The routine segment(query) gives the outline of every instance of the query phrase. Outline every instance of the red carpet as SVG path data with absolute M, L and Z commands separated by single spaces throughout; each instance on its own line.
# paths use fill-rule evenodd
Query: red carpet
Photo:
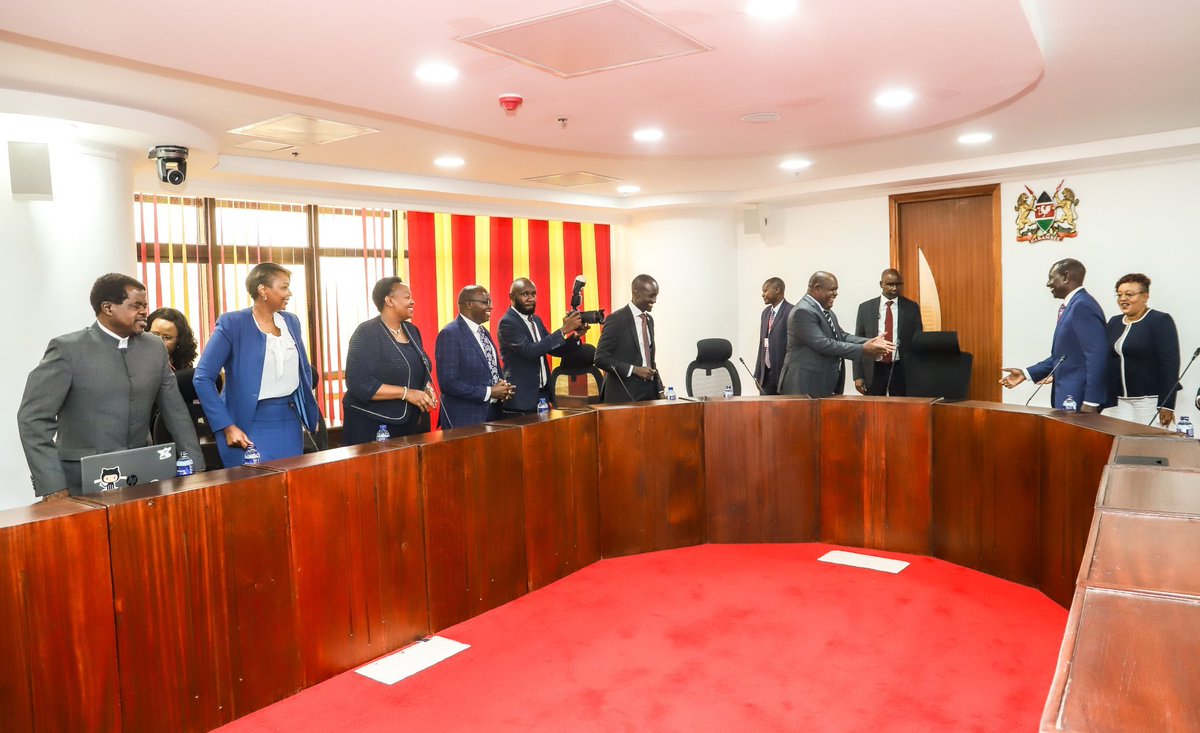
M 1065 626 L 1066 611 L 1034 590 L 930 558 L 872 551 L 876 555 L 909 560 L 913 565 L 897 575 L 815 562 L 831 545 L 710 545 L 602 561 L 546 588 L 440 633 L 473 648 L 390 688 L 351 671 L 222 728 L 227 733 L 361 731 L 915 731 L 1036 731 Z

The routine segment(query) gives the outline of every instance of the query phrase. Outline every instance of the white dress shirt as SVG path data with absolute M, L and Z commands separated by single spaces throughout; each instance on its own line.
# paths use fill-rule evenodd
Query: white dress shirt
M 298 349 L 281 313 L 275 312 L 273 318 L 274 324 L 280 331 L 279 337 L 265 332 L 266 342 L 259 396 L 259 401 L 269 399 L 289 396 L 298 390 L 300 379 L 300 370 Z

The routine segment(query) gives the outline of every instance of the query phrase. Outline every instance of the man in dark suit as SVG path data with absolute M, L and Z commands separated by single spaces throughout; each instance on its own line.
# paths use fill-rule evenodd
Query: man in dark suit
M 561 329 L 549 333 L 542 320 L 535 312 L 537 299 L 536 285 L 529 278 L 518 278 L 511 285 L 509 295 L 512 307 L 506 311 L 499 324 L 500 352 L 505 366 L 504 373 L 517 390 L 514 396 L 505 406 L 505 412 L 531 413 L 536 410 L 539 399 L 545 399 L 553 405 L 553 386 L 550 381 L 550 368 L 547 355 L 563 356 L 579 348 L 581 335 L 587 332 L 579 314 L 576 310 L 564 317 Z
M 894 347 L 880 336 L 870 339 L 849 334 L 842 330 L 831 310 L 838 293 L 838 280 L 831 274 L 820 270 L 810 277 L 807 294 L 795 304 L 788 321 L 788 347 L 780 375 L 780 393 L 785 394 L 806 394 L 813 397 L 831 396 L 836 393 L 843 359 L 856 359 L 866 355 L 872 358 L 892 351 Z
M 652 276 L 643 274 L 637 276 L 631 283 L 631 303 L 615 311 L 607 318 L 596 350 L 594 364 L 607 373 L 602 390 L 602 398 L 605 403 L 619 403 L 657 399 L 662 393 L 662 384 L 656 369 L 655 356 L 656 350 L 654 322 L 650 314 L 659 293 L 659 286 Z
M 436 370 L 442 394 L 439 429 L 462 427 L 500 418 L 500 403 L 512 398 L 515 391 L 513 385 L 501 378 L 502 368 L 495 344 L 485 325 L 490 319 L 492 302 L 488 291 L 480 285 L 464 287 L 458 297 L 459 316 L 443 328 L 436 340 L 435 352 Z
M 1046 285 L 1054 298 L 1062 300 L 1052 341 L 1052 354 L 1042 361 L 1025 369 L 1005 368 L 1007 374 L 999 383 L 1010 389 L 1026 380 L 1039 381 L 1047 379 L 1053 373 L 1051 400 L 1055 409 L 1061 409 L 1067 396 L 1073 397 L 1082 412 L 1096 412 L 1107 402 L 1107 344 L 1104 314 L 1096 300 L 1082 288 L 1087 269 L 1078 260 L 1067 258 L 1054 263 L 1050 269 Z
M 897 346 L 893 354 L 853 360 L 854 386 L 860 394 L 905 396 L 906 392 L 905 369 L 902 359 L 903 352 L 912 344 L 913 335 L 924 330 L 919 307 L 917 303 L 900 295 L 903 282 L 898 270 L 890 268 L 883 271 L 880 282 L 881 297 L 870 299 L 859 305 L 854 335 L 871 338 L 881 335 Z
M 754 376 L 760 387 L 761 394 L 770 395 L 779 394 L 779 372 L 785 357 L 787 342 L 787 324 L 793 305 L 785 300 L 785 282 L 777 277 L 772 277 L 762 285 L 762 296 L 765 306 L 760 319 L 760 330 Z
M 130 277 L 113 272 L 96 279 L 89 296 L 97 320 L 88 328 L 52 339 L 40 363 L 29 375 L 17 417 L 22 444 L 31 471 L 35 494 L 47 500 L 81 492 L 81 459 L 88 456 L 150 445 L 150 416 L 155 404 L 178 449 L 189 452 L 196 470 L 204 470 L 204 460 L 189 412 L 182 398 L 162 340 L 154 334 L 144 334 L 148 312 L 146 286 Z

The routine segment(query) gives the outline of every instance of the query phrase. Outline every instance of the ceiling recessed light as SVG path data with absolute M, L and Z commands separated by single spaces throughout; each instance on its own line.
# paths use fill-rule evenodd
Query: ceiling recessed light
M 454 81 L 458 78 L 459 73 L 457 69 L 446 64 L 434 62 L 424 64 L 417 68 L 416 73 L 417 78 L 421 81 L 430 84 L 448 84 Z
M 639 186 L 630 184 L 618 186 L 617 191 L 622 194 L 628 194 L 637 193 L 641 190 Z
M 993 138 L 992 134 L 984 132 L 978 132 L 965 134 L 958 137 L 958 142 L 964 144 L 979 144 L 987 142 Z
M 454 168 L 463 166 L 465 162 L 462 158 L 451 156 L 436 158 L 434 164 L 439 167 L 448 168 Z
M 634 139 L 643 142 L 651 142 L 661 140 L 664 134 L 661 129 L 653 128 L 638 129 L 633 134 Z
M 812 162 L 808 160 L 796 158 L 792 158 L 783 161 L 779 166 L 782 170 L 789 171 L 797 171 L 805 169 L 811 166 Z
M 781 115 L 773 112 L 760 112 L 756 113 L 750 113 L 740 117 L 740 121 L 747 123 L 757 124 L 773 122 L 781 119 Z
M 891 89 L 878 94 L 875 98 L 875 104 L 882 107 L 900 107 L 909 104 L 914 100 L 915 96 L 911 91 L 904 89 Z
M 786 16 L 794 12 L 797 6 L 797 0 L 748 0 L 746 7 L 746 12 L 753 17 L 767 19 L 774 19 Z

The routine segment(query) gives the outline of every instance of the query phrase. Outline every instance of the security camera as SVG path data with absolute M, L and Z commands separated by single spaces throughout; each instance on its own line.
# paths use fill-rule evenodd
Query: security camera
M 160 145 L 149 149 L 148 158 L 156 159 L 156 164 L 158 177 L 161 182 L 178 186 L 183 184 L 186 178 L 187 166 L 186 162 L 189 152 L 188 147 L 172 145 Z

